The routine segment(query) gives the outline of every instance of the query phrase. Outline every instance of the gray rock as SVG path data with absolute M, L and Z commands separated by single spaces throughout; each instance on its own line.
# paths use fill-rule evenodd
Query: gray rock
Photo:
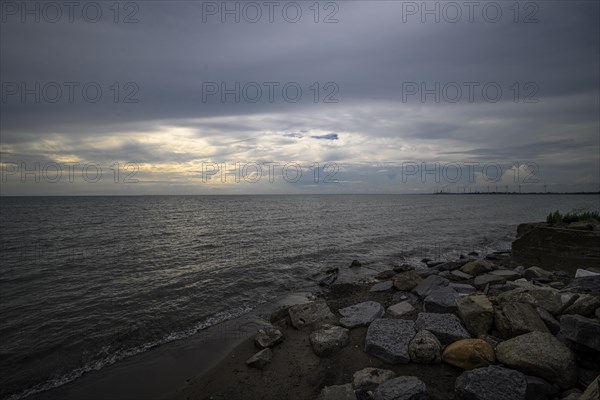
M 418 273 L 413 270 L 408 271 L 399 273 L 394 277 L 393 284 L 396 289 L 403 291 L 407 291 L 411 290 L 419 284 L 422 280 Z
M 353 385 L 354 389 L 359 390 L 373 390 L 377 386 L 382 383 L 386 381 L 396 377 L 396 373 L 392 371 L 384 369 L 374 368 L 368 367 L 354 373 L 353 376 Z
M 461 267 L 465 264 L 466 264 L 466 261 L 454 261 L 452 262 L 446 262 L 439 265 L 436 267 L 441 271 L 452 271 L 457 269 Z
M 392 268 L 395 273 L 406 272 L 411 270 L 415 270 L 415 267 L 409 264 L 404 264 L 400 265 L 396 265 Z
M 579 400 L 596 400 L 600 398 L 600 377 L 594 380 L 587 388 L 582 395 Z
M 440 271 L 436 268 L 432 268 L 430 269 L 419 269 L 415 271 L 422 279 L 433 275 L 437 275 L 439 272 Z
M 559 396 L 559 392 L 558 388 L 552 385 L 543 379 L 533 376 L 526 375 L 527 386 L 527 390 L 525 400 L 550 400 L 554 398 Z
M 471 338 L 471 336 L 467 330 L 463 327 L 458 317 L 452 314 L 423 313 L 419 313 L 418 317 L 415 323 L 416 331 L 427 330 L 434 334 L 444 346 L 461 339 Z
M 296 328 L 299 329 L 326 323 L 336 323 L 337 319 L 330 309 L 325 301 L 321 300 L 303 304 L 292 305 L 288 310 L 292 325 Z
M 255 344 L 261 348 L 265 348 L 272 347 L 284 341 L 284 336 L 282 332 L 278 329 L 273 327 L 266 327 L 258 330 L 258 332 L 255 337 Z
M 498 284 L 502 284 L 506 283 L 506 280 L 502 277 L 490 274 L 482 274 L 484 275 L 477 276 L 474 281 L 474 286 L 479 289 L 483 288 L 484 287 L 489 284 L 489 285 Z
M 409 343 L 409 353 L 411 361 L 418 364 L 437 364 L 441 363 L 441 354 L 442 346 L 437 337 L 427 330 L 420 330 Z
M 376 284 L 371 287 L 370 292 L 382 292 L 391 290 L 393 287 L 393 283 L 390 281 L 384 281 Z
M 392 301 L 394 303 L 399 303 L 404 301 L 408 301 L 411 305 L 414 305 L 420 302 L 420 300 L 418 296 L 410 292 L 402 291 L 400 291 L 393 294 Z
M 487 293 L 488 296 L 492 296 L 495 297 L 505 292 L 510 291 L 514 289 L 514 287 L 513 287 L 507 283 L 503 284 L 494 284 L 489 286 Z
M 432 291 L 437 290 L 441 288 L 449 286 L 449 280 L 445 278 L 435 275 L 431 275 L 426 278 L 416 286 L 412 291 L 417 294 L 420 298 L 424 298 L 429 295 Z
M 555 289 L 547 288 L 537 288 L 533 289 L 521 288 L 516 288 L 516 289 L 503 293 L 498 296 L 498 301 L 501 303 L 507 302 L 520 303 L 525 303 L 530 304 L 536 307 L 540 307 L 545 309 L 552 314 L 555 315 L 559 313 L 563 307 L 561 296 Z
M 260 369 L 263 369 L 270 364 L 273 354 L 271 348 L 267 348 L 262 350 L 255 354 L 246 361 L 246 365 Z
M 585 294 L 581 294 L 575 301 L 572 305 L 569 306 L 561 313 L 566 314 L 577 314 L 585 316 L 593 314 L 595 312 L 596 308 L 600 307 L 600 297 Z
M 357 304 L 341 309 L 338 312 L 344 317 L 339 320 L 341 325 L 347 328 L 352 328 L 369 325 L 372 321 L 383 316 L 385 311 L 383 307 L 380 303 L 373 301 L 368 301 Z
M 503 338 L 510 338 L 534 331 L 549 333 L 548 329 L 541 319 L 539 315 L 531 304 L 519 303 L 505 303 L 495 309 L 495 324 Z
M 464 296 L 455 299 L 457 306 L 458 314 L 464 323 L 468 331 L 477 336 L 486 334 L 493 327 L 494 317 L 494 308 L 488 297 L 482 294 L 472 294 L 474 295 Z
M 555 335 L 559 332 L 560 328 L 560 323 L 555 319 L 553 315 L 543 308 L 537 307 L 536 310 L 542 320 L 550 332 L 554 335 Z
M 321 357 L 324 356 L 330 356 L 344 347 L 349 343 L 349 330 L 338 326 L 324 325 L 322 328 L 311 333 L 309 337 L 311 345 L 315 354 Z
M 328 386 L 323 389 L 320 394 L 317 400 L 357 400 L 357 398 L 352 387 L 352 384 L 346 384 L 344 385 Z
M 563 393 L 563 396 L 561 400 L 579 400 L 582 394 L 582 392 L 578 389 L 574 389 Z
M 410 359 L 408 348 L 410 342 L 416 334 L 414 321 L 395 319 L 377 319 L 371 323 L 367 331 L 365 343 L 365 351 L 370 354 L 377 357 L 390 364 L 409 363 Z
M 490 272 L 497 268 L 495 265 L 488 261 L 482 260 L 476 260 L 469 262 L 462 267 L 461 266 L 461 271 L 471 275 L 475 276 Z
M 437 313 L 456 313 L 458 308 L 457 307 L 455 300 L 460 295 L 452 289 L 446 287 L 441 290 L 432 291 L 424 300 L 424 309 L 426 312 Z
M 438 276 L 446 278 L 449 278 L 450 276 L 450 271 L 442 271 L 438 273 Z
M 387 280 L 393 278 L 396 274 L 397 273 L 393 270 L 386 270 L 379 272 L 375 277 L 376 279 L 383 280 Z
M 580 315 L 564 315 L 560 317 L 560 336 L 569 341 L 596 351 L 600 351 L 600 324 L 597 320 L 584 317 Z
M 523 273 L 523 276 L 528 279 L 550 278 L 552 275 L 552 273 L 541 268 L 536 266 L 532 266 L 532 267 L 525 269 Z
M 474 277 L 471 275 L 466 273 L 459 270 L 455 270 L 450 273 L 450 276 L 455 279 L 462 280 L 466 280 L 471 279 Z
M 580 269 L 577 269 L 575 274 L 575 278 L 588 277 L 592 276 L 596 276 L 600 275 L 600 273 L 591 271 L 584 269 L 578 268 Z
M 398 303 L 388 307 L 387 312 L 388 312 L 390 316 L 397 317 L 401 317 L 410 313 L 414 311 L 415 309 L 408 301 L 405 301 Z
M 455 398 L 458 400 L 524 400 L 526 395 L 527 383 L 525 375 L 520 372 L 510 369 L 497 366 L 490 366 L 463 372 L 457 379 L 455 385 Z
M 562 343 L 550 333 L 531 332 L 500 343 L 496 349 L 496 356 L 499 362 L 526 374 L 536 376 L 557 384 L 564 389 L 572 388 L 577 382 L 577 366 L 574 354 Z
M 521 278 L 521 274 L 512 270 L 501 269 L 499 270 L 491 271 L 490 274 L 492 275 L 499 276 L 503 278 L 507 281 L 513 281 L 518 279 Z
M 378 386 L 374 392 L 373 400 L 427 400 L 428 398 L 426 385 L 419 379 L 413 376 L 403 376 L 389 380 Z
M 470 294 L 475 292 L 477 290 L 472 285 L 461 283 L 457 283 L 451 282 L 448 286 L 460 294 Z
M 600 296 L 600 276 L 591 276 L 589 277 L 582 277 L 573 279 L 565 288 L 575 292 L 588 294 L 596 296 Z

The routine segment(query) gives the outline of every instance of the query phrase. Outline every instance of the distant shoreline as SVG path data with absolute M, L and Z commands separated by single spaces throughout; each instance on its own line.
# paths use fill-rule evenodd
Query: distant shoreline
M 505 192 L 432 192 L 422 192 L 420 193 L 291 193 L 287 194 L 275 193 L 235 194 L 97 194 L 51 195 L 0 195 L 0 198 L 31 198 L 54 197 L 52 198 L 67 197 L 225 197 L 223 196 L 234 197 L 267 196 L 403 196 L 458 195 L 600 195 L 600 192 Z

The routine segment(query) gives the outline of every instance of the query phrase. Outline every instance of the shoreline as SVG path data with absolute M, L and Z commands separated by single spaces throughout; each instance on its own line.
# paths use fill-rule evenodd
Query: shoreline
M 235 348 L 254 334 L 258 328 L 267 325 L 265 318 L 274 308 L 309 301 L 311 294 L 307 292 L 298 292 L 281 296 L 272 303 L 261 304 L 247 314 L 216 324 L 189 337 L 160 345 L 141 353 L 119 361 L 102 369 L 85 373 L 76 379 L 60 386 L 24 397 L 25 399 L 40 400 L 62 399 L 67 400 L 105 400 L 109 398 L 117 400 L 150 399 L 171 399 L 196 376 L 210 370 L 230 354 Z
M 560 273 L 549 272 L 546 278 L 523 279 L 526 274 L 511 267 L 510 251 L 500 251 L 487 254 L 482 259 L 477 252 L 453 261 L 439 261 L 423 259 L 419 265 L 390 266 L 383 270 L 381 264 L 350 265 L 335 271 L 337 282 L 331 282 L 315 292 L 301 292 L 283 295 L 273 302 L 261 304 L 249 313 L 212 326 L 187 338 L 164 344 L 96 371 L 87 372 L 70 383 L 26 397 L 37 400 L 58 399 L 175 399 L 179 400 L 272 398 L 315 399 L 325 387 L 345 385 L 352 381 L 354 373 L 366 367 L 390 370 L 399 376 L 417 376 L 426 384 L 431 400 L 454 400 L 454 386 L 462 370 L 446 363 L 425 366 L 411 363 L 399 365 L 391 365 L 365 351 L 365 342 L 369 324 L 349 330 L 349 344 L 335 354 L 327 357 L 316 356 L 311 349 L 310 332 L 290 325 L 289 320 L 283 324 L 272 315 L 286 313 L 289 306 L 322 300 L 337 317 L 339 309 L 366 302 L 376 302 L 386 309 L 400 301 L 395 297 L 402 292 L 395 287 L 398 276 L 411 271 L 426 281 L 430 277 L 447 281 L 451 285 L 471 286 L 472 292 L 488 294 L 496 307 L 495 297 L 519 288 L 525 284 L 538 285 L 542 288 L 558 290 L 573 278 Z M 286 338 L 283 343 L 273 346 L 273 363 L 264 370 L 247 367 L 244 362 L 259 350 L 253 339 L 258 329 L 272 325 L 280 328 Z M 477 283 L 479 273 L 472 273 L 466 278 L 460 275 L 464 265 L 473 263 L 494 266 L 480 274 L 487 276 L 499 269 L 501 276 L 517 274 L 522 285 L 515 284 L 515 279 L 492 280 L 483 287 Z M 415 309 L 401 317 L 389 315 L 389 311 L 379 317 L 415 321 L 422 312 L 432 312 L 425 307 L 426 299 L 422 297 L 411 303 Z M 390 284 L 385 290 L 371 291 L 376 282 Z M 596 292 L 598 299 L 600 305 L 600 292 Z
M 575 372 L 577 379 L 564 383 L 557 375 L 558 384 L 544 375 L 545 371 L 528 370 L 526 375 L 521 375 L 520 366 L 508 365 L 496 358 L 486 363 L 469 367 L 459 366 L 443 353 L 444 360 L 434 364 L 408 363 L 389 363 L 366 351 L 365 344 L 369 327 L 361 326 L 349 329 L 348 343 L 334 353 L 326 356 L 317 356 L 309 336 L 319 325 L 308 330 L 291 326 L 289 316 L 284 321 L 276 319 L 286 312 L 286 308 L 273 314 L 271 318 L 272 326 L 283 333 L 284 341 L 271 347 L 273 358 L 265 367 L 256 368 L 246 365 L 246 361 L 261 349 L 251 337 L 238 344 L 224 359 L 192 380 L 174 396 L 173 400 L 191 400 L 292 399 L 296 400 L 323 399 L 384 399 L 373 395 L 373 390 L 359 390 L 356 386 L 356 373 L 369 367 L 389 371 L 399 377 L 414 377 L 423 382 L 430 400 L 477 399 L 497 399 L 493 397 L 460 397 L 457 391 L 458 382 L 470 370 L 485 370 L 487 365 L 527 377 L 527 385 L 522 387 L 523 391 L 536 390 L 542 391 L 536 399 L 558 399 L 579 400 L 586 388 L 593 390 L 600 384 L 600 362 L 594 360 L 600 352 L 586 346 L 594 341 L 589 336 L 581 338 L 586 344 L 571 342 L 558 334 L 558 341 L 547 331 L 554 323 L 563 324 L 560 314 L 543 319 L 543 327 L 524 328 L 534 333 L 543 332 L 544 338 L 553 337 L 551 345 L 562 346 L 559 350 L 569 353 L 577 363 L 574 368 L 563 364 L 556 373 L 571 377 Z M 473 286 L 473 293 L 464 293 L 460 296 L 484 296 L 492 301 L 494 309 L 505 306 L 498 299 L 511 292 L 543 293 L 554 290 L 562 296 L 579 293 L 566 301 L 561 312 L 571 318 L 571 309 L 595 296 L 594 311 L 573 311 L 577 317 L 591 322 L 593 331 L 600 334 L 600 275 L 590 279 L 592 290 L 569 287 L 578 279 L 549 271 L 547 276 L 557 280 L 551 283 L 564 288 L 559 290 L 546 285 L 549 280 L 525 273 L 529 278 L 496 280 L 483 286 L 476 282 L 477 275 L 465 280 L 449 280 L 452 285 Z M 333 285 L 319 297 L 339 319 L 339 309 L 367 302 L 378 302 L 386 309 L 397 302 L 398 290 L 371 291 L 374 283 L 343 283 Z M 494 328 L 487 335 L 468 335 L 486 344 L 498 354 L 500 342 L 509 343 L 525 333 L 521 332 L 506 335 Z M 391 316 L 388 309 L 382 318 L 415 321 L 423 314 L 434 312 L 421 299 L 414 302 L 414 309 L 402 316 Z M 461 262 L 462 267 L 468 264 L 495 265 L 499 275 L 507 277 L 514 273 L 522 274 L 509 267 L 510 260 L 499 258 L 496 265 L 477 258 Z M 417 270 L 421 275 L 438 278 L 442 275 L 446 277 L 459 268 L 436 271 L 436 266 L 423 270 Z M 389 281 L 403 272 L 380 276 L 379 283 Z M 473 356 L 466 356 L 457 364 L 473 362 Z M 533 397 L 508 397 L 501 399 L 533 399 Z M 541 304 L 548 300 L 543 297 L 533 299 Z M 529 302 L 516 301 L 535 310 Z M 594 397 L 581 397 L 581 400 L 590 400 Z M 530 272 L 545 272 L 534 268 Z M 506 382 L 494 382 L 501 387 Z M 528 385 L 542 385 L 531 389 Z M 542 365 L 547 360 L 539 360 Z M 539 375 L 545 376 L 545 381 Z

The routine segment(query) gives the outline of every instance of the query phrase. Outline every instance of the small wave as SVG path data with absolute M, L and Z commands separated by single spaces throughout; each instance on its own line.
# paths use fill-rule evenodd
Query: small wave
M 90 361 L 83 366 L 75 369 L 70 372 L 36 385 L 23 391 L 10 396 L 5 400 L 19 400 L 35 394 L 59 387 L 77 379 L 87 372 L 96 371 L 122 360 L 141 353 L 158 346 L 171 342 L 187 338 L 205 329 L 218 324 L 244 315 L 250 312 L 257 306 L 267 300 L 262 299 L 253 306 L 247 305 L 241 306 L 230 310 L 217 313 L 197 323 L 191 327 L 182 331 L 172 332 L 155 341 L 151 341 L 135 347 L 110 354 L 99 359 Z

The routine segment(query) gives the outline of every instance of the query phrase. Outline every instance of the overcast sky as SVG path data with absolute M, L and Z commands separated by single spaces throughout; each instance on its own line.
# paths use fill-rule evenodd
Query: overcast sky
M 435 190 L 495 190 L 552 191 L 598 191 L 600 187 L 599 62 L 599 3 L 595 1 L 552 1 L 516 2 L 404 2 L 400 1 L 262 2 L 139 1 L 129 2 L 79 2 L 77 6 L 32 1 L 1 3 L 1 133 L 2 195 L 99 194 L 356 193 L 429 193 Z

